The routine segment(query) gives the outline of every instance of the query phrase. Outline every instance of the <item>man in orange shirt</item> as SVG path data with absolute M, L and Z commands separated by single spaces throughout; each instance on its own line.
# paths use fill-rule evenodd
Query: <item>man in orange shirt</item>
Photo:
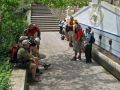
M 74 20 L 72 16 L 70 19 L 70 21 L 68 21 L 68 25 L 69 31 L 68 30 L 69 40 L 69 46 L 72 47 L 73 47 L 72 41 L 73 31 L 73 22 Z

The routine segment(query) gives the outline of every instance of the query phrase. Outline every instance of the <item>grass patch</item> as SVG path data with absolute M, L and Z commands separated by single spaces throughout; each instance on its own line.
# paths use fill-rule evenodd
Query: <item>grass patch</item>
M 10 78 L 12 70 L 12 66 L 9 62 L 9 58 L 4 58 L 6 59 L 0 58 L 0 90 L 8 90 L 9 86 L 10 86 L 9 83 Z

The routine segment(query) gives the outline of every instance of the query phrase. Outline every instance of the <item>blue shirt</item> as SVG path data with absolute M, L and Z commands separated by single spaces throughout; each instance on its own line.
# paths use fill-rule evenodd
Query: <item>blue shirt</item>
M 87 38 L 85 39 L 90 39 L 91 38 L 91 34 L 89 33 L 87 33 L 85 37 Z M 86 41 L 85 46 L 87 45 L 91 45 L 91 43 L 87 42 Z

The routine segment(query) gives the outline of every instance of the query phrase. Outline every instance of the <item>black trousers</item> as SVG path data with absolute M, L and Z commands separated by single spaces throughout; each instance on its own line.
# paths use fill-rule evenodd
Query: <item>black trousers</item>
M 59 33 L 62 34 L 63 28 L 64 27 L 60 26 L 60 30 Z
M 86 62 L 91 62 L 92 54 L 91 55 L 92 51 L 92 45 L 87 45 L 85 48 L 85 52 Z

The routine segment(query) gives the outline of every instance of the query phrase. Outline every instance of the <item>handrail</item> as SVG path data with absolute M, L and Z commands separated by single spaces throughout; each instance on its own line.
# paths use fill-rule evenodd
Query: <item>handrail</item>
M 110 51 L 112 54 L 120 58 L 120 56 L 118 54 L 120 54 L 120 52 L 119 49 L 110 46 L 110 45 L 107 44 L 106 43 L 102 42 L 97 39 L 96 41 L 98 43 L 97 45 L 99 45 L 99 43 L 101 43 L 101 45 L 100 45 L 101 48 L 104 48 L 105 50 L 109 51 L 108 48 L 112 50 Z M 102 30 L 100 29 L 98 29 L 94 27 L 90 27 L 96 30 L 101 31 L 109 35 L 115 36 L 114 37 L 120 38 L 120 36 L 119 35 L 116 35 Z M 120 44 L 120 41 L 114 39 L 104 35 L 102 35 L 103 37 L 107 39 L 112 39 L 114 41 L 115 41 L 114 44 Z M 89 25 L 86 25 L 81 23 L 78 24 L 85 26 L 85 27 L 88 27 Z M 96 35 L 99 35 L 99 33 L 95 32 Z M 105 47 L 108 47 L 108 48 L 105 48 Z M 102 47 L 101 45 L 103 45 Z M 104 47 L 104 46 L 106 46 Z M 117 54 L 117 53 L 119 53 Z M 119 47 L 119 46 L 118 46 Z
M 111 39 L 113 38 L 108 37 L 104 35 L 101 35 L 107 38 Z M 116 42 L 120 43 L 120 41 L 119 41 L 112 39 Z M 99 35 L 99 33 L 96 33 L 95 31 L 95 33 Z
M 120 36 L 106 31 L 93 27 L 89 26 L 92 28 L 97 30 L 102 31 L 108 34 L 113 35 L 120 38 Z M 82 24 L 84 23 L 79 23 L 79 24 L 87 26 L 88 26 L 90 25 Z
M 103 43 L 97 40 L 96 41 L 106 46 L 110 47 L 110 46 Z M 113 48 L 110 48 L 113 50 L 119 53 L 120 53 L 120 51 L 117 50 Z

